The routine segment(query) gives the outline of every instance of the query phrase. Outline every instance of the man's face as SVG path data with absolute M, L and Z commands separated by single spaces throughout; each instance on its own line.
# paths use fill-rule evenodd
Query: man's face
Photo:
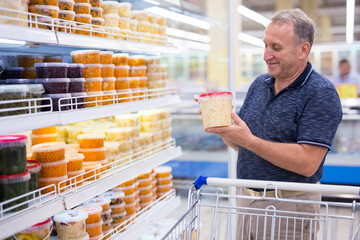
M 283 24 L 279 23 L 272 23 L 267 26 L 264 37 L 265 48 L 264 55 L 264 60 L 267 64 L 268 68 L 268 73 L 273 77 L 277 79 L 285 80 L 289 79 L 293 76 L 297 75 L 300 70 L 302 64 L 299 59 L 301 52 L 295 41 L 296 39 L 293 27 L 293 23 L 287 23 Z
M 341 75 L 345 75 L 349 74 L 350 70 L 350 64 L 346 62 L 342 63 L 341 63 L 339 67 L 339 69 L 341 73 Z

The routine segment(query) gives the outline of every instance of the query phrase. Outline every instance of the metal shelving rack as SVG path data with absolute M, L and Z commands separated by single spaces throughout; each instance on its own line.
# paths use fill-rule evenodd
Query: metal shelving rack
M 162 142 L 160 150 L 155 150 L 131 161 L 124 166 L 111 168 L 102 174 L 101 178 L 91 182 L 87 182 L 80 186 L 71 187 L 60 193 L 55 190 L 55 185 L 50 185 L 54 190 L 47 194 L 41 194 L 41 189 L 24 195 L 33 197 L 26 202 L 25 209 L 15 212 L 4 211 L 4 205 L 16 200 L 17 198 L 0 203 L 0 239 L 5 238 L 34 224 L 67 209 L 74 207 L 91 198 L 117 185 L 121 182 L 135 176 L 144 171 L 158 166 L 181 155 L 181 148 L 174 145 L 176 141 L 172 140 L 164 146 Z M 173 54 L 179 52 L 177 48 L 166 43 L 161 45 L 147 43 L 142 40 L 138 42 L 73 34 L 68 34 L 51 30 L 47 30 L 31 27 L 26 27 L 0 24 L 0 38 L 27 42 L 26 45 L 44 45 L 49 46 L 50 51 L 59 52 L 59 47 L 65 47 L 95 49 L 101 49 L 134 53 L 155 54 Z M 105 106 L 54 112 L 52 111 L 0 117 L 0 134 L 7 134 L 44 127 L 56 125 L 61 125 L 110 116 L 117 114 L 137 111 L 152 108 L 163 107 L 179 103 L 180 99 L 173 90 L 169 90 L 157 98 L 114 104 Z M 157 201 L 148 208 L 144 210 L 136 221 L 137 223 L 141 222 L 141 229 L 145 231 L 143 222 L 149 227 L 152 222 L 169 213 L 180 205 L 180 200 L 173 191 L 163 200 Z M 140 234 L 139 229 L 134 232 L 134 224 L 129 239 L 134 239 L 136 234 Z M 36 15 L 28 13 L 22 13 L 32 16 L 36 19 Z M 53 20 L 51 28 L 54 29 L 55 25 Z M 7 9 L 0 8 L 3 12 Z

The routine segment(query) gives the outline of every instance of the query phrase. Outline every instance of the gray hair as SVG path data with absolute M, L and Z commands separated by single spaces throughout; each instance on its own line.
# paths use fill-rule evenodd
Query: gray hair
M 309 17 L 301 10 L 297 8 L 298 9 L 282 10 L 278 11 L 275 15 L 271 20 L 271 22 L 286 23 L 292 22 L 294 25 L 294 32 L 298 40 L 297 44 L 302 44 L 300 43 L 309 42 L 310 44 L 310 48 L 313 44 L 314 37 L 315 31 L 315 25 L 313 20 Z

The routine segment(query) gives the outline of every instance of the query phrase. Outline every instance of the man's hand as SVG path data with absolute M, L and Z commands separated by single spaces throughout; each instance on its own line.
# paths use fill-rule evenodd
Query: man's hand
M 247 148 L 251 143 L 254 137 L 251 132 L 246 123 L 238 117 L 238 115 L 233 112 L 232 113 L 231 117 L 232 117 L 234 123 L 232 125 L 224 127 L 220 127 L 212 128 L 205 129 L 205 132 L 216 134 L 220 136 L 223 140 L 225 144 L 232 148 L 236 151 L 238 150 L 238 146 L 241 146 Z

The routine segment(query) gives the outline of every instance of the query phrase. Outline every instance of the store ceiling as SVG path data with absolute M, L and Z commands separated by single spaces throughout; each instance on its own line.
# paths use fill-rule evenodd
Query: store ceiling
M 346 0 L 317 0 L 317 19 L 313 19 L 316 20 L 317 30 L 316 42 L 322 42 L 324 41 L 321 37 L 321 20 L 322 22 L 321 16 L 329 15 L 330 19 L 331 26 L 329 30 L 331 34 L 330 39 L 329 38 L 325 40 L 327 43 L 328 41 L 335 42 L 346 42 Z M 274 13 L 277 0 L 256 1 L 252 0 L 242 0 L 242 4 L 246 7 L 251 9 L 270 19 Z M 262 38 L 263 34 L 264 28 L 263 26 L 251 20 L 244 17 L 242 20 L 242 30 L 246 33 L 250 34 L 254 36 Z M 360 1 L 355 1 L 356 6 L 355 9 L 355 18 L 354 37 L 354 41 L 360 41 Z M 293 4 L 295 8 L 301 8 L 300 5 L 299 0 L 293 0 Z

